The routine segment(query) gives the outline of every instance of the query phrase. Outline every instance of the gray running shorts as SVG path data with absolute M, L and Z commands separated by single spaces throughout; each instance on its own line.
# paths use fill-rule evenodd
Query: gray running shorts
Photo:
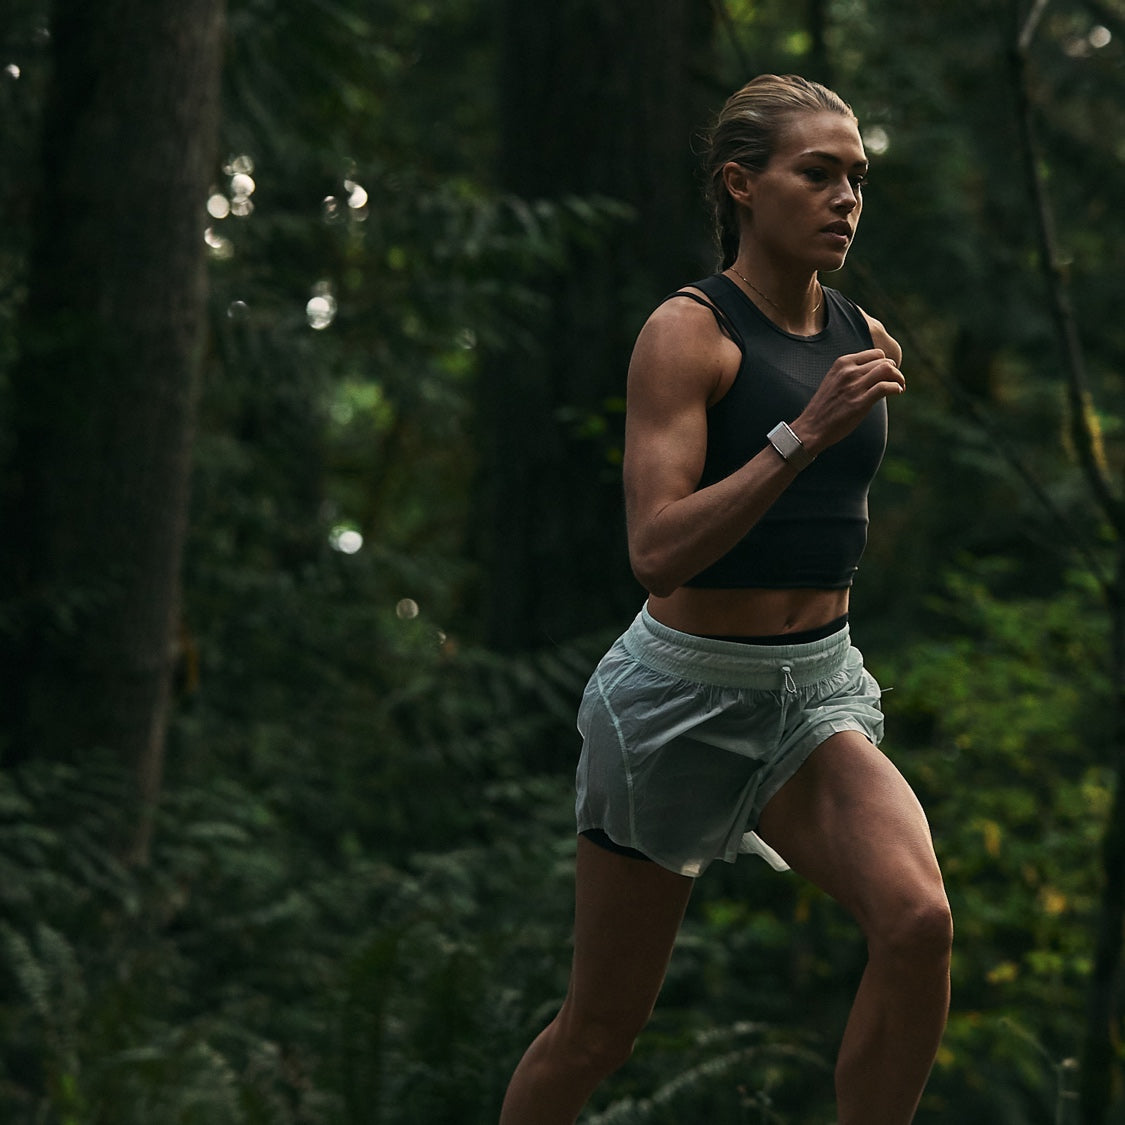
M 788 864 L 754 832 L 764 806 L 819 745 L 835 733 L 855 729 L 877 745 L 884 733 L 879 686 L 864 667 L 861 653 L 851 644 L 848 626 L 826 638 L 793 645 L 745 644 L 685 634 L 656 622 L 645 608 L 605 655 L 587 683 L 577 719 L 583 745 L 577 772 L 577 831 L 600 829 L 616 844 L 634 849 L 674 872 L 697 877 L 715 859 L 733 862 L 739 853 L 758 853 L 780 871 Z

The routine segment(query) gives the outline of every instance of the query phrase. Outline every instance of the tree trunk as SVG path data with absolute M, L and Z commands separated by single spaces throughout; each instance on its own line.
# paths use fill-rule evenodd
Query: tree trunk
M 73 759 L 94 748 L 111 750 L 136 778 L 138 832 L 127 849 L 143 859 L 160 782 L 178 606 L 180 559 L 185 527 L 193 418 L 205 320 L 204 196 L 213 170 L 222 46 L 223 0 L 57 0 L 52 21 L 54 79 L 44 124 L 42 176 L 17 364 L 11 387 L 15 444 L 8 470 L 2 572 L 14 600 L 15 634 L 4 675 L 11 720 L 7 760 L 18 762 L 35 756 Z
M 531 200 L 600 195 L 628 203 L 636 217 L 613 226 L 598 245 L 573 247 L 566 272 L 541 283 L 549 313 L 534 329 L 539 347 L 492 358 L 483 374 L 480 407 L 482 454 L 481 551 L 485 577 L 483 614 L 486 634 L 497 647 L 516 649 L 582 632 L 634 610 L 642 593 L 628 573 L 623 528 L 619 458 L 621 415 L 611 401 L 622 398 L 630 346 L 647 312 L 667 291 L 711 269 L 713 261 L 691 143 L 715 99 L 704 84 L 711 43 L 712 6 L 684 0 L 653 5 L 640 0 L 580 0 L 543 6 L 505 0 L 503 29 L 501 187 Z

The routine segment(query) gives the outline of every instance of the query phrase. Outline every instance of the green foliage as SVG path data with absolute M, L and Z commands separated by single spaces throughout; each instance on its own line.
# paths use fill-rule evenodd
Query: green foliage
M 6 858 L 3 888 L 4 1003 L 0 1004 L 0 1048 L 6 1061 L 0 1093 L 5 1122 L 270 1123 L 465 1121 L 465 1105 L 477 1105 L 482 1122 L 497 1101 L 511 1055 L 528 1032 L 525 999 L 559 992 L 559 962 L 551 955 L 565 932 L 568 835 L 558 823 L 533 847 L 506 840 L 409 858 L 400 866 L 356 847 L 339 857 L 320 854 L 282 824 L 260 797 L 227 781 L 204 788 L 181 786 L 162 812 L 160 841 L 150 871 L 125 871 L 97 843 L 119 816 L 122 779 L 111 771 L 28 768 L 16 779 L 0 777 L 0 843 Z M 558 807 L 560 789 L 527 783 L 523 798 Z M 515 879 L 528 890 L 514 914 L 510 888 Z M 525 908 L 538 913 L 535 925 L 523 925 Z
M 801 1044 L 798 1035 L 751 1023 L 738 1023 L 731 1026 L 718 1026 L 667 1047 L 660 1060 L 674 1075 L 654 1082 L 650 1096 L 620 1098 L 588 1119 L 588 1125 L 676 1125 L 686 1119 L 714 1121 L 717 1125 L 739 1125 L 751 1121 L 769 1125 L 823 1120 L 832 1110 L 830 1104 L 818 1104 L 809 1112 L 807 1086 L 811 1074 L 827 1077 L 832 1067 L 822 1054 Z
M 1114 780 L 1101 752 L 1109 737 L 1105 620 L 1090 580 L 1077 575 L 1054 599 L 994 597 L 989 585 L 1004 580 L 1009 564 L 968 563 L 949 577 L 945 593 L 933 604 L 934 638 L 905 645 L 878 674 L 893 691 L 886 698 L 892 754 L 917 789 L 931 820 L 955 915 L 954 1011 L 929 1096 L 930 1103 L 1014 1123 L 1029 1120 L 1037 1103 L 1041 1120 L 1056 1091 L 1056 1070 L 1079 1054 L 1084 984 L 1092 953 L 1089 937 L 1097 914 L 1100 885 L 1097 858 Z

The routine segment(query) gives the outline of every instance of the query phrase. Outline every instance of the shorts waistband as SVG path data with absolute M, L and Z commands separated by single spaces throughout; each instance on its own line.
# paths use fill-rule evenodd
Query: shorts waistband
M 651 616 L 645 606 L 622 636 L 623 647 L 641 664 L 684 680 L 716 686 L 765 690 L 793 689 L 814 684 L 832 675 L 842 667 L 851 648 L 849 627 L 846 623 L 839 631 L 819 640 L 787 645 L 748 645 L 685 633 L 662 624 Z

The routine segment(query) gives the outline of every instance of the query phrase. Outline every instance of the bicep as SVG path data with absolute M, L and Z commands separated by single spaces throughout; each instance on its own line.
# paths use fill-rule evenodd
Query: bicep
M 630 525 L 656 514 L 668 504 L 693 492 L 703 470 L 706 448 L 707 422 L 704 402 L 670 401 L 674 396 L 654 391 L 655 371 L 633 382 L 627 414 L 624 468 L 624 480 L 627 510 Z
M 658 515 L 665 506 L 694 492 L 704 467 L 707 438 L 707 407 L 722 382 L 732 358 L 728 349 L 734 347 L 718 330 L 705 310 L 683 310 L 648 322 L 639 337 L 630 364 L 627 402 L 624 477 L 628 517 L 631 529 Z

